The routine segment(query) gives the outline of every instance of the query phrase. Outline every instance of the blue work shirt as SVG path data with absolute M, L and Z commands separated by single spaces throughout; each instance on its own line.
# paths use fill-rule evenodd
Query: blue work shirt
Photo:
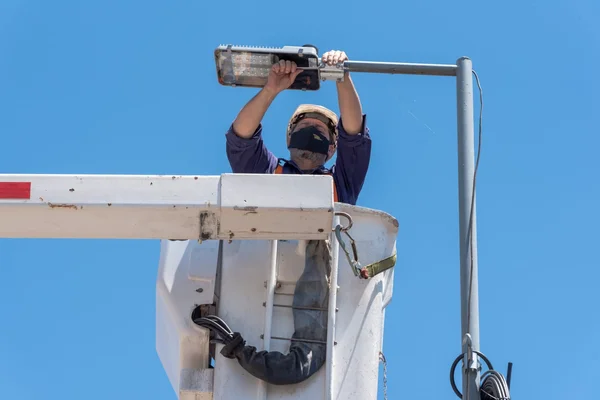
M 339 202 L 355 205 L 363 186 L 370 162 L 371 148 L 371 140 L 366 121 L 366 115 L 363 115 L 361 132 L 355 135 L 350 135 L 344 130 L 341 117 L 338 122 L 338 132 L 337 155 L 335 163 L 329 171 L 323 165 L 311 174 L 332 174 L 337 190 Z M 258 173 L 273 174 L 280 161 L 284 162 L 282 174 L 304 174 L 293 162 L 278 158 L 265 146 L 262 136 L 262 123 L 258 127 L 250 139 L 242 138 L 235 134 L 232 123 L 226 135 L 226 152 L 233 173 Z

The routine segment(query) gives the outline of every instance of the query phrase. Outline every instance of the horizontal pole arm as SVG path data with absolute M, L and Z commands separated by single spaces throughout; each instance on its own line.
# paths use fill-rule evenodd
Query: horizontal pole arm
M 457 65 L 437 64 L 400 63 L 388 62 L 349 61 L 344 61 L 344 69 L 350 72 L 377 73 L 392 74 L 426 75 L 437 76 L 456 76 Z

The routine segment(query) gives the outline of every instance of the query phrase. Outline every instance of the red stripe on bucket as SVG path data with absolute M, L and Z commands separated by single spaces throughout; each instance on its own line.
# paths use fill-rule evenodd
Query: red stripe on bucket
M 30 199 L 31 193 L 31 182 L 0 182 L 0 199 Z

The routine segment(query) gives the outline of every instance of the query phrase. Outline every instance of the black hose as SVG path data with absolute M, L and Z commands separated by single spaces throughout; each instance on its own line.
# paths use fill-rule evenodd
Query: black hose
M 259 351 L 253 346 L 248 346 L 239 332 L 233 332 L 220 318 L 213 316 L 193 319 L 195 323 L 210 330 L 215 336 L 212 341 L 224 344 L 221 353 L 224 357 L 237 360 L 244 369 L 255 377 L 274 385 L 296 384 L 309 378 L 324 365 L 326 357 L 327 329 L 327 313 L 329 293 L 329 280 L 332 259 L 330 243 L 326 241 L 308 241 L 306 248 L 306 259 L 304 272 L 296 284 L 293 301 L 294 333 L 290 339 L 291 343 L 288 354 L 275 351 Z

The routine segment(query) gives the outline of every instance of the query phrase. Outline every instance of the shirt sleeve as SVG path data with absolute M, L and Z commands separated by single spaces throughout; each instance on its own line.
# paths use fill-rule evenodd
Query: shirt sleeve
M 251 138 L 247 139 L 241 137 L 236 134 L 232 124 L 226 134 L 226 153 L 233 173 L 273 173 L 277 165 L 277 158 L 269 151 L 264 143 L 262 136 L 262 124 L 260 124 Z
M 338 139 L 337 156 L 333 173 L 338 185 L 343 187 L 343 191 L 346 198 L 340 201 L 355 205 L 364 184 L 370 161 L 371 151 L 371 139 L 369 130 L 367 126 L 367 119 L 366 114 L 363 114 L 363 118 L 361 131 L 355 135 L 350 135 L 344 130 L 341 115 L 338 124 Z

